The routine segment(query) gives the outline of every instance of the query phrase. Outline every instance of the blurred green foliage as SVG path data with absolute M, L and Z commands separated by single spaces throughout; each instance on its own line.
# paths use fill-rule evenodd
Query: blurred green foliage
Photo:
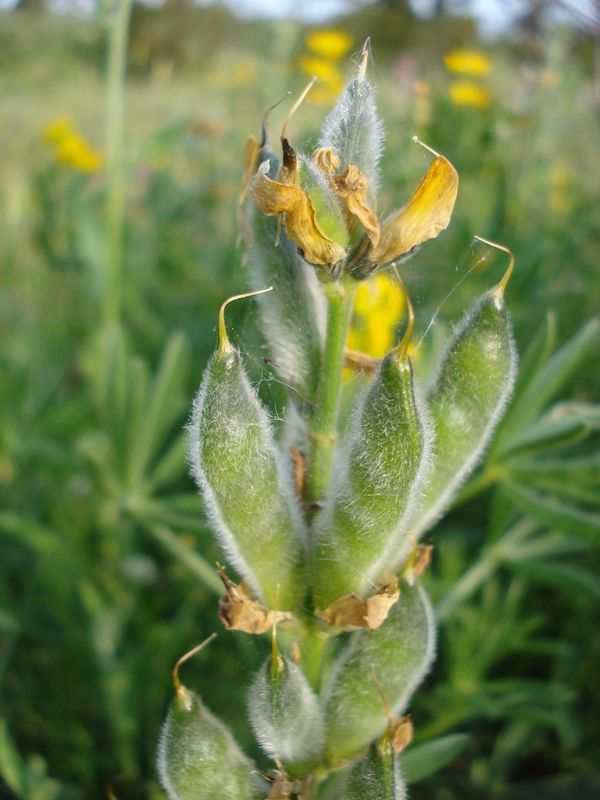
M 25 12 L 2 16 L 0 30 L 0 178 L 0 737 L 0 796 L 37 800 L 104 796 L 108 779 L 126 773 L 114 790 L 119 797 L 160 797 L 153 766 L 157 735 L 171 692 L 170 673 L 176 658 L 215 629 L 218 588 L 212 564 L 219 558 L 186 467 L 182 430 L 204 366 L 214 347 L 217 308 L 224 298 L 247 287 L 236 239 L 235 210 L 245 136 L 258 133 L 265 108 L 305 81 L 299 61 L 306 53 L 305 30 L 293 23 L 241 23 L 222 11 L 174 3 L 161 10 L 134 8 L 129 52 L 125 144 L 126 205 L 121 319 L 107 322 L 102 312 L 106 284 L 105 181 L 101 172 L 82 172 L 57 160 L 42 132 L 56 117 L 69 116 L 97 150 L 102 150 L 105 32 L 100 24 Z M 443 329 L 499 274 L 498 257 L 472 241 L 475 233 L 512 247 L 518 261 L 508 292 L 522 358 L 517 394 L 484 462 L 460 496 L 453 513 L 436 528 L 434 564 L 427 581 L 442 629 L 436 669 L 414 700 L 416 742 L 403 759 L 413 798 L 592 798 L 598 793 L 600 647 L 596 631 L 600 585 L 599 322 L 591 319 L 600 304 L 600 140 L 594 107 L 590 38 L 569 29 L 537 30 L 516 41 L 485 48 L 493 70 L 475 83 L 489 96 L 485 108 L 452 102 L 443 56 L 451 47 L 480 47 L 467 21 L 442 19 L 417 24 L 401 3 L 370 7 L 341 23 L 359 48 L 365 35 L 372 35 L 379 100 L 388 133 L 384 188 L 390 199 L 408 193 L 424 169 L 424 155 L 409 142 L 414 133 L 448 157 L 460 173 L 459 201 L 450 229 L 401 269 L 417 308 L 417 341 L 426 334 L 418 367 L 425 376 Z M 244 689 L 264 652 L 241 635 L 223 633 L 187 674 L 210 708 L 229 721 L 242 744 L 250 748 Z M 258 376 L 265 401 L 281 403 L 281 389 L 270 379 L 252 311 L 233 305 L 230 327 Z M 329 102 L 306 103 L 307 130 L 294 120 L 294 144 L 314 135 Z

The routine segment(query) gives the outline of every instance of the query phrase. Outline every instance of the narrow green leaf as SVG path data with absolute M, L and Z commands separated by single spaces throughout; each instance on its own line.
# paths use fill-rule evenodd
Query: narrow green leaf
M 440 737 L 427 742 L 409 747 L 400 757 L 403 776 L 408 784 L 415 783 L 434 774 L 455 759 L 469 744 L 471 737 L 467 734 L 452 734 Z
M 559 418 L 545 418 L 534 422 L 518 430 L 512 435 L 504 438 L 501 446 L 497 447 L 495 451 L 497 458 L 502 459 L 510 455 L 528 453 L 532 454 L 539 453 L 549 449 L 556 449 L 575 443 L 586 436 L 589 429 L 585 422 L 577 419 Z
M 597 339 L 600 332 L 600 318 L 594 317 L 582 329 L 535 372 L 527 386 L 511 406 L 503 424 L 497 446 L 501 447 L 504 436 L 521 428 L 535 419 L 551 400 L 555 398 L 579 370 L 588 353 L 590 347 Z
M 25 798 L 24 763 L 10 735 L 6 721 L 0 718 L 0 775 L 6 783 L 9 788 L 20 798 Z
M 504 480 L 500 484 L 504 493 L 523 511 L 549 527 L 554 528 L 575 536 L 594 541 L 600 540 L 600 514 L 587 512 L 550 496 L 545 496 L 512 481 Z
M 557 562 L 507 560 L 507 564 L 515 571 L 533 581 L 553 586 L 567 590 L 585 590 L 592 594 L 596 599 L 600 601 L 600 578 L 591 571 L 573 564 Z

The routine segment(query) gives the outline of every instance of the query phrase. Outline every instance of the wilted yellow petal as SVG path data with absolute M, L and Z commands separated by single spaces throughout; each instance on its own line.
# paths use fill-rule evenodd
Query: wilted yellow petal
M 448 226 L 455 202 L 458 188 L 458 174 L 450 162 L 442 156 L 437 155 L 413 195 L 405 206 L 382 226 L 379 246 L 370 250 L 367 255 L 368 261 L 373 264 L 385 264 L 407 253 L 416 246 L 429 239 L 434 238 Z
M 330 176 L 331 185 L 339 196 L 345 199 L 349 212 L 359 219 L 374 248 L 378 245 L 380 237 L 380 229 L 376 214 L 368 205 L 367 201 L 368 187 L 368 181 L 364 174 L 360 172 L 355 165 L 349 165 L 343 174 Z
M 249 589 L 244 582 L 237 585 L 227 577 L 223 569 L 219 567 L 219 576 L 226 587 L 226 594 L 220 598 L 218 613 L 220 619 L 228 630 L 240 630 L 248 633 L 261 634 L 271 629 L 275 623 L 285 622 L 293 617 L 289 612 L 276 612 L 268 609 L 260 604 L 252 595 Z
M 268 162 L 261 166 L 251 182 L 250 193 L 257 206 L 267 215 L 286 215 L 283 221 L 288 237 L 300 247 L 306 260 L 312 264 L 330 267 L 345 257 L 345 250 L 325 234 L 317 223 L 315 210 L 311 200 L 298 184 L 286 184 L 269 179 L 266 174 L 268 167 Z
M 319 147 L 313 153 L 311 159 L 314 164 L 319 170 L 327 175 L 329 175 L 340 166 L 340 160 L 332 148 L 324 147 Z
M 244 172 L 240 194 L 237 203 L 237 219 L 238 223 L 239 237 L 249 246 L 252 242 L 252 232 L 250 227 L 243 212 L 243 208 L 252 177 L 255 171 L 261 147 L 260 143 L 251 135 L 246 144 L 244 152 Z

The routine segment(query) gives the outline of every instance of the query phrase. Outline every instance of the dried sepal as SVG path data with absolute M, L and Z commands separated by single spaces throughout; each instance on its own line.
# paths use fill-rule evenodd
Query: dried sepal
M 411 742 L 413 738 L 414 728 L 409 714 L 396 720 L 392 723 L 390 733 L 390 743 L 396 755 L 399 755 Z
M 282 219 L 288 237 L 298 245 L 306 261 L 312 264 L 325 267 L 331 270 L 334 265 L 345 257 L 345 250 L 325 234 L 317 222 L 315 209 L 311 200 L 298 184 L 288 184 L 270 179 L 267 174 L 269 166 L 266 161 L 259 168 L 251 182 L 250 193 L 257 206 L 267 215 L 286 215 Z
M 226 594 L 219 599 L 218 615 L 227 630 L 238 630 L 254 634 L 263 634 L 272 628 L 275 623 L 284 622 L 291 619 L 292 615 L 287 612 L 276 612 L 268 609 L 257 601 L 253 596 L 248 586 L 243 581 L 238 585 L 229 579 L 223 568 L 219 568 L 219 575 L 226 588 Z
M 400 596 L 398 580 L 395 576 L 384 575 L 384 585 L 373 595 L 365 600 L 361 599 L 357 594 L 349 594 L 341 597 L 323 611 L 317 609 L 316 613 L 318 617 L 332 626 L 343 627 L 351 629 L 366 628 L 373 630 L 378 628 L 386 619 L 391 608 L 398 600 Z

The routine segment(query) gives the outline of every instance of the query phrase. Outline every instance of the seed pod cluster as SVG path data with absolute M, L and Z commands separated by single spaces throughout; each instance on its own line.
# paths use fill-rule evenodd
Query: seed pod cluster
M 357 77 L 347 86 L 325 123 L 318 148 L 309 157 L 295 153 L 286 129 L 310 83 L 287 116 L 281 133 L 282 159 L 251 136 L 245 152 L 246 168 L 237 212 L 272 365 L 290 390 L 283 434 L 278 442 L 269 414 L 247 376 L 242 353 L 228 340 L 222 306 L 219 322 L 220 345 L 206 368 L 189 427 L 190 458 L 210 525 L 242 581 L 238 585 L 219 569 L 228 594 L 220 600 L 220 617 L 227 627 L 260 636 L 279 623 L 281 640 L 251 682 L 248 693 L 249 720 L 258 745 L 277 766 L 259 786 L 253 768 L 223 724 L 207 710 L 195 694 L 180 685 L 164 726 L 158 756 L 160 780 L 171 800 L 320 796 L 318 782 L 331 771 L 346 768 L 342 781 L 326 795 L 341 800 L 406 800 L 397 754 L 410 739 L 411 721 L 391 719 L 402 714 L 433 662 L 436 637 L 432 606 L 418 578 L 430 552 L 415 541 L 438 520 L 482 455 L 510 395 L 516 369 L 516 355 L 504 293 L 513 262 L 500 284 L 474 304 L 449 340 L 430 386 L 423 390 L 416 384 L 409 352 L 414 317 L 407 293 L 408 323 L 400 344 L 380 360 L 344 350 L 352 300 L 359 281 L 394 260 L 405 258 L 448 226 L 458 187 L 457 170 L 438 152 L 412 197 L 386 220 L 378 219 L 376 201 L 383 132 L 365 70 L 370 49 L 367 42 Z M 339 414 L 343 364 L 367 365 L 349 413 Z

